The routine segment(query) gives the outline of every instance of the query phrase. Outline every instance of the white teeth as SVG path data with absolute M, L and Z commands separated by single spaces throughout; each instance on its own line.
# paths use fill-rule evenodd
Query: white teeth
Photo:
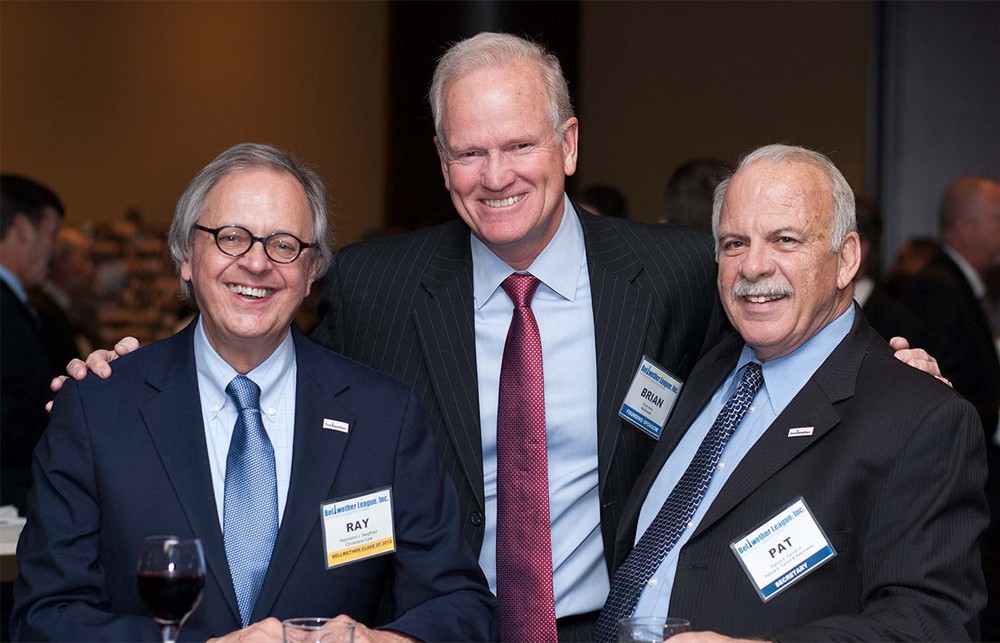
M 271 293 L 271 289 L 249 287 L 240 285 L 230 285 L 229 287 L 232 292 L 242 295 L 257 298 L 265 297 Z
M 513 196 L 503 199 L 484 199 L 483 202 L 490 207 L 508 207 L 522 200 L 527 195 L 523 194 Z
M 768 301 L 779 299 L 782 297 L 778 296 L 747 296 L 748 301 L 752 303 L 764 303 Z

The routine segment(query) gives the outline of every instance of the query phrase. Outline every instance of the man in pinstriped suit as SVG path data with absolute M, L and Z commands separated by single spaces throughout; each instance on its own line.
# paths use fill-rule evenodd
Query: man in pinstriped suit
M 577 208 L 564 194 L 565 177 L 576 170 L 578 126 L 557 60 L 536 45 L 510 35 L 482 34 L 454 46 L 439 62 L 430 91 L 443 177 L 462 220 L 403 236 L 360 243 L 341 250 L 327 282 L 328 313 L 313 338 L 412 385 L 421 397 L 441 455 L 459 490 L 465 532 L 495 590 L 496 382 L 512 305 L 498 285 L 512 271 L 529 271 L 542 281 L 532 305 L 543 339 L 555 607 L 560 638 L 586 638 L 608 591 L 608 557 L 624 500 L 656 441 L 619 418 L 618 410 L 643 355 L 648 355 L 682 379 L 719 336 L 721 315 L 714 289 L 715 269 L 708 238 L 683 228 L 652 226 L 593 216 Z

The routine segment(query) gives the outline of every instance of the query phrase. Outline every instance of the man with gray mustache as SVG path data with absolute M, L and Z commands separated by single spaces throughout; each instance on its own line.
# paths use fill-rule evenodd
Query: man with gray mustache
M 871 329 L 853 298 L 852 282 L 861 262 L 853 195 L 844 177 L 826 156 L 798 147 L 771 145 L 752 152 L 716 191 L 713 215 L 720 298 L 737 335 L 723 340 L 696 365 L 656 448 L 627 502 L 616 542 L 612 588 L 596 626 L 595 641 L 614 641 L 617 620 L 631 616 L 668 616 L 689 619 L 692 632 L 676 635 L 671 641 L 722 641 L 733 637 L 775 640 L 976 640 L 986 591 L 976 544 L 989 519 L 983 489 L 986 473 L 982 428 L 974 407 L 946 385 L 894 359 L 890 347 Z

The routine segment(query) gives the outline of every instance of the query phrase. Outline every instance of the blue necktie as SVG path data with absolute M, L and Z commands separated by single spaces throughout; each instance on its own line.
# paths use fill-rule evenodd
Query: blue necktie
M 632 616 L 643 589 L 687 527 L 705 494 L 722 453 L 730 437 L 741 422 L 763 381 L 761 366 L 751 361 L 747 366 L 735 393 L 725 404 L 697 451 L 689 466 L 623 564 L 615 574 L 611 591 L 595 627 L 594 642 L 615 641 L 617 620 Z
M 269 562 L 278 529 L 276 476 L 274 450 L 262 423 L 259 403 L 260 389 L 253 381 L 242 375 L 237 375 L 225 389 L 238 408 L 239 415 L 234 428 L 227 459 L 224 504 L 224 543 L 243 625 L 247 626 Z

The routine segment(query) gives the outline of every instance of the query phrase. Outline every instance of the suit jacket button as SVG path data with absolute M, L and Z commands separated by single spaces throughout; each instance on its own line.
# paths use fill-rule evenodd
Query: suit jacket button
M 475 511 L 470 516 L 470 521 L 473 525 L 478 527 L 482 525 L 484 520 L 481 512 Z

